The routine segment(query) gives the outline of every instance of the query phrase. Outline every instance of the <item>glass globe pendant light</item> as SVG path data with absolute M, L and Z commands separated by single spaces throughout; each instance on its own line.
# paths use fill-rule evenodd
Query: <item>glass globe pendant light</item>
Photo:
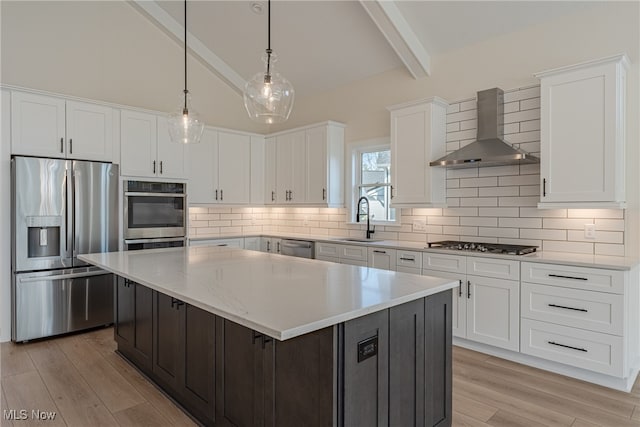
M 283 122 L 287 120 L 291 112 L 293 105 L 295 93 L 294 89 L 291 83 L 279 73 L 272 68 L 277 59 L 271 48 L 271 17 L 270 8 L 271 0 L 268 0 L 268 46 L 263 57 L 266 67 L 266 72 L 260 72 L 255 75 L 246 83 L 244 91 L 244 105 L 251 119 L 258 122 L 269 124 Z
M 177 109 L 169 115 L 168 126 L 170 137 L 173 142 L 185 144 L 192 143 L 199 143 L 204 130 L 204 124 L 200 119 L 199 114 L 191 108 L 191 97 L 187 88 L 187 1 L 184 1 L 184 77 L 185 83 L 183 93 L 184 98 Z

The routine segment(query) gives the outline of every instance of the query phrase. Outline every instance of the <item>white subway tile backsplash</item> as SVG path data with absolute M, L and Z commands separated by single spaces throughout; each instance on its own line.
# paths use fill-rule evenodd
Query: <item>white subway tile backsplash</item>
M 466 188 L 447 189 L 447 197 L 477 197 L 478 195 L 478 188 L 468 187 Z
M 482 197 L 497 196 L 519 196 L 521 187 L 515 186 L 509 187 L 482 187 L 478 189 L 478 195 Z
M 510 176 L 519 174 L 519 165 L 510 165 L 506 166 L 500 166 L 486 167 L 478 168 L 478 177 L 485 177 L 492 176 L 490 177 L 501 176 Z
M 618 219 L 624 217 L 624 211 L 620 209 L 568 209 L 568 218 L 605 218 Z
M 504 131 L 503 129 L 504 135 L 505 135 L 517 133 L 521 131 L 519 122 L 514 122 L 516 123 L 512 123 L 506 124 L 504 126 Z
M 459 131 L 461 127 L 460 124 L 462 122 L 455 122 L 446 125 L 446 132 L 452 132 Z
M 519 176 L 498 177 L 498 185 L 502 186 L 525 185 L 538 185 L 540 180 L 539 175 L 517 175 Z
M 543 222 L 544 228 L 549 229 L 554 229 L 577 230 L 584 230 L 585 224 L 590 224 L 594 221 L 587 219 L 577 219 L 555 218 L 544 218 Z
M 538 209 L 534 207 L 521 207 L 520 210 L 520 217 L 530 217 L 553 218 L 567 218 L 567 209 Z
M 498 197 L 469 197 L 467 198 L 460 198 L 460 206 L 478 206 L 478 207 L 482 206 L 486 207 L 487 206 L 492 207 L 498 205 Z
M 535 228 L 539 229 L 542 228 L 542 218 L 499 218 L 499 227 L 526 228 Z
M 449 142 L 466 140 L 475 138 L 476 134 L 476 129 L 469 129 L 465 130 L 450 132 L 446 133 L 446 141 Z
M 472 226 L 493 227 L 498 227 L 498 218 L 492 217 L 460 217 L 460 225 L 465 226 Z
M 460 205 L 460 199 L 458 198 L 447 198 L 446 201 L 447 206 L 452 207 L 459 207 Z
M 427 224 L 434 225 L 471 225 L 469 224 L 462 224 L 462 220 L 468 217 L 448 216 L 428 216 L 426 218 Z
M 515 101 L 532 98 L 540 98 L 540 85 L 530 87 L 526 88 L 522 88 L 514 90 L 506 91 L 504 95 L 504 102 L 510 102 Z
M 537 196 L 538 200 L 539 199 L 540 191 L 540 186 L 538 185 L 527 185 L 523 186 L 519 186 L 519 192 L 520 196 Z
M 518 148 L 530 154 L 532 154 L 538 157 L 539 157 L 540 153 L 540 144 L 539 140 L 534 142 L 525 142 L 517 144 Z
M 605 243 L 624 244 L 624 232 L 606 231 L 596 231 L 595 238 L 585 238 L 583 231 L 573 230 L 568 230 L 568 240 L 573 241 L 580 241 L 600 243 Z
M 597 218 L 595 221 L 596 226 L 596 230 L 611 231 L 625 231 L 625 225 L 624 220 L 620 219 L 619 220 L 613 219 L 601 219 Z
M 477 102 L 475 98 L 473 99 L 468 100 L 459 102 L 459 111 L 463 111 L 474 110 L 477 108 Z
M 540 118 L 540 108 L 523 111 L 521 111 L 510 113 L 505 113 L 504 118 L 504 123 L 506 124 L 508 123 L 519 122 L 538 119 Z
M 448 179 L 457 178 L 461 178 L 478 177 L 479 172 L 478 168 L 466 168 L 458 169 L 454 168 L 450 168 L 446 170 L 446 175 Z
M 440 208 L 415 208 L 411 210 L 413 216 L 438 216 L 442 215 L 442 209 Z
M 625 256 L 625 246 L 621 244 L 613 244 L 595 243 L 595 254 L 598 255 L 621 256 Z
M 443 208 L 443 216 L 456 216 L 460 217 L 467 216 L 478 216 L 478 208 L 474 207 L 462 207 L 458 208 Z
M 460 110 L 460 103 L 451 103 L 447 108 L 447 115 L 459 112 Z
M 506 135 L 505 138 L 506 141 L 512 144 L 517 144 L 533 142 L 540 141 L 540 133 L 539 129 L 534 131 L 525 132 L 521 131 L 520 133 Z
M 533 109 L 540 108 L 540 98 L 529 98 L 531 99 L 527 99 L 520 101 L 520 110 L 528 110 Z
M 540 120 L 532 120 L 528 121 L 520 122 L 520 131 L 524 132 L 540 130 Z
M 474 227 L 452 226 L 443 226 L 442 229 L 443 234 L 457 235 L 462 236 L 474 236 L 478 235 L 478 227 Z
M 462 121 L 466 120 L 475 119 L 476 117 L 476 110 L 474 109 L 472 110 L 462 111 L 457 113 L 447 114 L 446 121 L 446 123 L 449 123 Z
M 498 243 L 505 244 L 520 245 L 535 246 L 538 248 L 542 248 L 542 244 L 543 244 L 542 240 L 521 239 L 509 238 L 502 238 L 502 237 L 498 239 Z
M 567 240 L 567 230 L 559 230 L 537 229 L 520 229 L 520 238 L 530 239 L 547 240 Z
M 536 206 L 539 200 L 539 196 L 530 196 L 526 197 L 499 197 L 499 206 L 518 206 L 522 207 L 523 206 Z
M 515 228 L 481 227 L 478 230 L 478 235 L 480 236 L 499 237 L 518 238 L 520 229 Z
M 519 217 L 519 208 L 515 207 L 502 207 L 488 208 L 484 207 L 479 209 L 478 216 L 501 217 Z
M 504 103 L 504 113 L 510 113 L 520 111 L 520 103 L 517 101 L 513 102 L 510 102 Z
M 542 251 L 565 252 L 575 253 L 594 254 L 594 243 L 593 243 L 561 241 L 543 240 Z
M 474 120 L 468 120 L 460 122 L 459 123 L 459 130 L 477 129 L 477 119 L 472 119 Z M 449 131 L 447 127 L 447 132 Z
M 460 187 L 494 187 L 498 185 L 498 177 L 485 177 L 481 178 L 460 178 Z

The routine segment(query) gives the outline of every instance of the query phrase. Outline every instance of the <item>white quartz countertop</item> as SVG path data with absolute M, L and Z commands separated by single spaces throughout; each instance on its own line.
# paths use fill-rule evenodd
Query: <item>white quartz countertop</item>
M 456 251 L 445 249 L 427 248 L 427 244 L 420 242 L 388 240 L 374 240 L 370 242 L 363 242 L 347 241 L 345 237 L 311 235 L 275 232 L 265 232 L 256 234 L 242 235 L 202 236 L 190 237 L 189 240 L 194 241 L 211 240 L 227 238 L 254 237 L 271 237 L 310 240 L 316 242 L 323 242 L 354 245 L 363 245 L 383 248 L 442 253 L 452 255 L 474 256 L 515 260 L 526 262 L 534 262 L 618 270 L 629 270 L 640 264 L 640 260 L 636 258 L 572 253 L 562 252 L 540 251 L 530 254 L 519 256 L 515 255 L 493 254 L 465 251 Z
M 445 279 L 290 257 L 224 247 L 201 246 L 195 247 L 143 250 L 80 255 L 79 259 L 252 329 L 280 340 L 285 340 L 456 287 L 459 282 Z

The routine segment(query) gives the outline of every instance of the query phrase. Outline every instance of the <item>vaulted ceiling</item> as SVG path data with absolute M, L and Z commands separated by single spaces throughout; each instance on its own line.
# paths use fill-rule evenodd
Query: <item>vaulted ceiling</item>
M 595 4 L 588 1 L 462 1 L 323 0 L 278 1 L 272 2 L 272 47 L 278 57 L 277 68 L 295 87 L 298 96 L 305 96 L 328 90 L 402 66 L 415 78 L 425 78 L 438 71 L 432 64 L 432 57 L 501 35 L 580 11 Z M 192 53 L 240 94 L 246 80 L 263 69 L 262 58 L 267 41 L 267 0 L 204 1 L 188 2 L 188 44 Z M 133 4 L 143 14 L 178 41 L 183 42 L 183 1 L 167 1 L 135 0 Z

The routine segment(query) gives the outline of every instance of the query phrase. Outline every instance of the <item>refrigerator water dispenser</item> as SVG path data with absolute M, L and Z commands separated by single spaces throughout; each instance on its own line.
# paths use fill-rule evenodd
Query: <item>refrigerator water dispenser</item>
M 27 246 L 28 258 L 47 257 L 55 257 L 60 256 L 60 252 L 61 244 L 60 245 L 62 218 L 57 216 L 32 216 L 27 218 Z

